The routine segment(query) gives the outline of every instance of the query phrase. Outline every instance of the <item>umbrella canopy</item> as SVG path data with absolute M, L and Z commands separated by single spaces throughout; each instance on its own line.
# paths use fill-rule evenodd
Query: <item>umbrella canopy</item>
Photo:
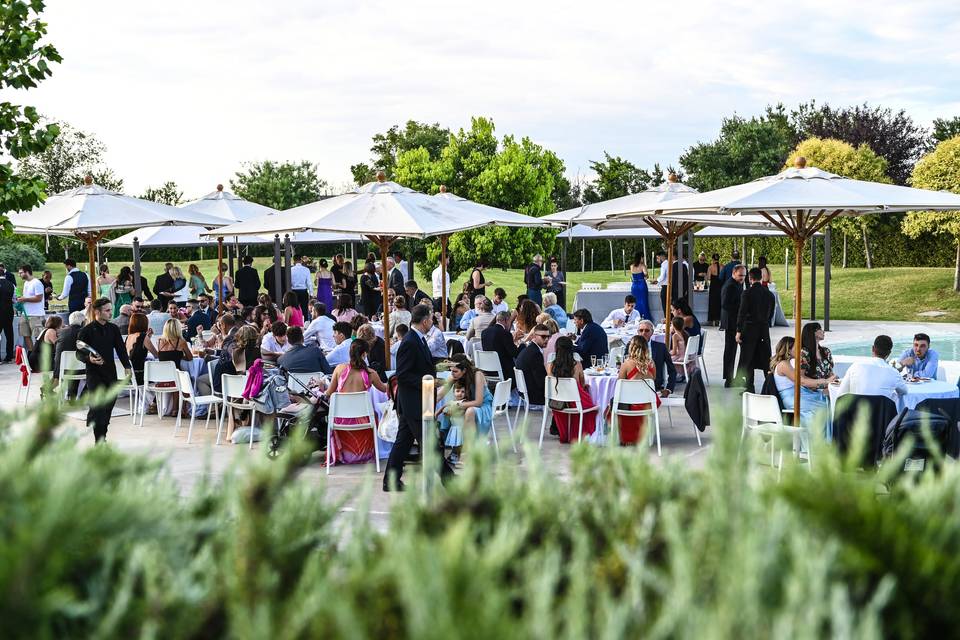
M 138 245 L 142 248 L 217 246 L 218 241 L 208 236 L 207 228 L 194 226 L 178 226 L 174 227 L 153 227 L 137 229 L 105 243 L 105 246 L 113 248 L 132 248 L 134 238 L 138 239 Z M 366 241 L 362 236 L 357 235 L 322 232 L 305 232 L 290 236 L 293 244 L 321 244 Z M 275 241 L 271 238 L 251 236 L 244 239 L 246 244 L 271 244 Z
M 624 228 L 628 229 L 643 226 L 643 220 L 633 219 L 629 224 L 619 224 L 612 221 L 617 217 L 644 211 L 649 215 L 664 203 L 698 193 L 695 189 L 677 181 L 676 175 L 671 175 L 667 182 L 644 191 L 552 214 L 540 219 L 557 224 L 564 223 L 582 224 L 593 227 L 612 228 Z
M 215 191 L 208 194 L 199 199 L 182 204 L 180 208 L 203 213 L 218 217 L 233 222 L 243 221 L 279 212 L 275 209 L 248 201 L 230 192 L 224 191 L 223 184 L 218 184 Z
M 767 228 L 757 228 L 752 224 L 745 226 L 742 222 L 738 225 L 733 216 L 710 216 L 722 218 L 716 225 L 712 221 L 709 225 L 693 231 L 696 237 L 737 237 L 746 235 L 757 236 L 784 236 L 783 232 L 777 229 L 765 219 L 759 216 L 753 218 L 756 224 Z M 650 227 L 644 227 L 609 229 L 605 228 L 597 229 L 582 224 L 578 224 L 557 234 L 557 238 L 563 240 L 599 240 L 645 238 L 661 238 L 659 232 Z
M 460 204 L 469 211 L 486 219 L 493 223 L 507 226 L 528 227 L 535 227 L 548 226 L 543 223 L 544 218 L 534 217 L 475 202 L 449 192 L 445 186 L 441 185 L 439 192 L 432 197 Z

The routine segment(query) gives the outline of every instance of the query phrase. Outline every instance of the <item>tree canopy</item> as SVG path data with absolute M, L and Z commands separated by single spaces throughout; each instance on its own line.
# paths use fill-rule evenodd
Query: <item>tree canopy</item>
M 242 170 L 237 172 L 230 182 L 231 190 L 237 195 L 249 201 L 279 210 L 283 210 L 317 201 L 328 190 L 328 183 L 318 176 L 316 165 L 306 161 L 292 162 L 266 161 L 244 163 Z
M 373 135 L 371 151 L 373 155 L 369 163 L 358 163 L 350 167 L 351 173 L 355 182 L 360 185 L 373 180 L 378 170 L 383 170 L 389 179 L 393 179 L 398 156 L 404 152 L 423 148 L 431 159 L 437 159 L 449 141 L 450 131 L 437 123 L 429 124 L 410 120 L 402 127 L 396 124 L 383 133 Z
M 949 119 L 939 118 L 933 120 L 933 128 L 932 137 L 935 143 L 940 143 L 960 135 L 960 115 Z
M 111 191 L 123 191 L 123 181 L 105 163 L 106 146 L 94 135 L 75 128 L 67 123 L 61 123 L 59 135 L 45 150 L 25 157 L 21 162 L 19 168 L 19 175 L 42 179 L 46 185 L 46 194 L 50 195 L 81 186 L 85 177 L 89 175 L 93 177 L 95 183 Z
M 177 206 L 183 202 L 183 192 L 180 190 L 175 181 L 167 181 L 159 187 L 147 187 L 144 193 L 140 197 L 143 199 L 173 206 Z

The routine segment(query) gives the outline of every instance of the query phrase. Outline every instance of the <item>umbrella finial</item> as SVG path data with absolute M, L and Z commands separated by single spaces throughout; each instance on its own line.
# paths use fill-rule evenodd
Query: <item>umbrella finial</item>
M 376 174 L 376 178 L 377 182 L 381 182 L 381 183 L 386 181 L 386 175 L 384 171 L 383 170 L 379 170 Z
M 800 156 L 796 158 L 795 163 L 795 168 L 802 169 L 807 166 L 807 160 L 804 156 Z
M 93 184 L 93 176 L 89 174 L 87 174 L 84 178 L 84 184 L 85 186 L 89 186 Z
M 216 189 L 218 192 L 222 192 L 224 188 L 222 184 L 217 184 Z
M 447 191 L 447 187 L 444 185 L 440 185 L 439 190 L 440 193 L 446 193 Z
M 669 183 L 675 183 L 679 181 L 679 179 L 676 173 L 672 172 L 668 175 L 667 179 Z

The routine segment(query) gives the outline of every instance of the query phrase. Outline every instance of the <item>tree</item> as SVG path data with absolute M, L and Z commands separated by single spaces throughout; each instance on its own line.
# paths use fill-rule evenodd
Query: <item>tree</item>
M 960 135 L 960 115 L 949 119 L 936 118 L 933 122 L 933 128 L 932 139 L 938 144 L 956 136 Z
M 230 180 L 231 190 L 237 195 L 252 202 L 279 210 L 283 210 L 317 201 L 328 191 L 328 183 L 318 177 L 316 165 L 307 161 L 293 162 L 278 162 L 268 161 L 243 163 L 243 171 L 236 172 L 235 179 Z
M 67 123 L 61 123 L 59 134 L 50 146 L 43 151 L 29 156 L 23 159 L 19 168 L 20 175 L 41 178 L 46 184 L 46 194 L 50 195 L 81 186 L 85 177 L 89 175 L 93 177 L 95 183 L 111 191 L 122 191 L 123 183 L 105 163 L 106 146 L 94 135 L 77 129 Z
M 587 204 L 624 196 L 646 190 L 653 180 L 651 173 L 639 168 L 632 163 L 617 156 L 612 156 L 604 151 L 604 161 L 591 161 L 589 168 L 598 175 L 593 182 L 588 183 L 583 193 L 583 201 Z
M 55 46 L 41 42 L 47 32 L 47 24 L 38 20 L 45 3 L 41 0 L 20 1 L 9 0 L 0 4 L 0 89 L 25 90 L 35 88 L 37 84 L 52 74 L 50 63 L 59 63 L 62 59 Z M 9 159 L 0 164 L 0 213 L 31 210 L 45 198 L 45 187 L 43 177 L 22 175 L 14 170 L 13 161 L 20 161 L 32 154 L 42 153 L 53 143 L 59 131 L 57 124 L 42 124 L 40 116 L 34 107 L 17 105 L 4 100 L 0 105 L 0 144 Z M 5 228 L 9 226 L 8 219 L 1 217 Z
M 429 124 L 409 120 L 403 128 L 399 125 L 395 125 L 385 132 L 374 135 L 371 150 L 373 157 L 369 163 L 359 163 L 351 166 L 350 170 L 355 182 L 359 185 L 374 180 L 377 170 L 383 170 L 389 179 L 393 179 L 398 157 L 402 153 L 420 148 L 425 149 L 431 161 L 437 159 L 449 141 L 450 131 L 437 123 Z
M 826 104 L 819 106 L 812 101 L 801 105 L 792 112 L 792 122 L 801 139 L 813 137 L 839 139 L 856 147 L 866 144 L 877 154 L 886 159 L 888 166 L 888 174 L 895 184 L 906 185 L 913 165 L 929 147 L 930 139 L 925 129 L 916 125 L 903 109 L 895 113 L 890 108 L 870 107 L 866 104 L 850 107 L 835 109 Z
M 792 166 L 798 157 L 805 157 L 809 165 L 832 173 L 859 180 L 888 183 L 892 180 L 887 176 L 888 168 L 886 160 L 875 153 L 864 143 L 855 148 L 850 144 L 839 140 L 831 139 L 809 138 L 798 145 L 787 160 L 787 166 Z M 841 217 L 834 219 L 833 225 L 842 232 L 863 240 L 866 265 L 868 269 L 872 268 L 872 262 L 868 230 L 879 222 L 876 215 L 853 218 Z
M 166 181 L 161 187 L 147 187 L 143 195 L 139 196 L 143 199 L 165 204 L 172 206 L 176 206 L 183 202 L 183 193 L 174 181 Z
M 711 190 L 742 183 L 777 172 L 798 140 L 797 134 L 791 125 L 781 104 L 776 107 L 767 107 L 765 115 L 748 119 L 735 115 L 723 120 L 719 138 L 713 142 L 696 144 L 688 149 L 680 158 L 680 164 L 689 176 L 686 183 L 702 191 Z
M 921 159 L 914 168 L 911 181 L 914 187 L 940 191 L 945 190 L 960 194 L 960 135 L 940 142 L 931 153 Z M 951 236 L 956 244 L 954 291 L 960 292 L 960 216 L 955 212 L 911 212 L 906 215 L 902 226 L 904 233 L 913 238 L 917 238 L 924 234 Z

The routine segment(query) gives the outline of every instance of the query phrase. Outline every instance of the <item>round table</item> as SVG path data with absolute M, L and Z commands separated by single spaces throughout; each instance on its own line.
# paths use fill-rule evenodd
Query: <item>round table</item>
M 899 411 L 904 408 L 915 409 L 919 403 L 928 398 L 960 398 L 960 390 L 956 384 L 938 380 L 930 380 L 923 382 L 913 383 L 907 382 L 907 394 L 897 398 L 897 407 Z M 839 385 L 829 385 L 829 394 L 831 406 L 831 411 L 833 411 L 838 395 Z
M 598 409 L 596 413 L 596 425 L 598 432 L 601 432 L 604 424 L 604 412 L 612 400 L 617 380 L 617 370 L 611 369 L 602 374 L 592 375 L 585 371 L 584 376 L 586 388 Z

